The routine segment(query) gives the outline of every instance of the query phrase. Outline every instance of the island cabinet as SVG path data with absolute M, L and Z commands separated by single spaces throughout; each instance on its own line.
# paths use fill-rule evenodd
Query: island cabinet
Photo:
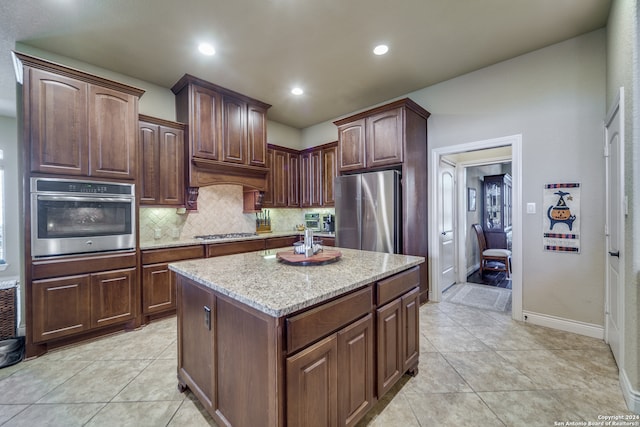
M 266 131 L 266 114 L 270 105 L 190 75 L 186 74 L 171 88 L 176 97 L 176 112 L 177 120 L 188 124 L 187 141 L 187 161 L 189 185 L 193 187 L 218 183 L 240 184 L 264 191 L 265 186 L 267 146 Z
M 80 337 L 86 339 L 90 333 L 115 325 L 133 324 L 138 313 L 138 284 L 136 272 L 136 256 L 134 252 L 127 254 L 69 257 L 64 259 L 32 261 L 31 280 L 27 287 L 28 309 L 27 332 L 28 344 L 37 344 L 43 346 L 39 352 L 28 354 L 32 356 L 45 351 L 48 347 L 55 347 L 72 342 Z M 38 350 L 31 347 L 31 351 Z
M 214 265 L 205 266 L 204 260 L 173 264 L 178 280 L 178 381 L 180 390 L 190 389 L 218 424 L 230 426 L 354 426 L 406 371 L 417 375 L 418 357 L 418 312 L 419 268 L 415 266 L 376 282 L 372 282 L 289 313 L 279 315 L 241 301 L 242 297 L 231 289 L 244 293 L 232 284 L 228 291 L 211 287 L 207 280 L 224 283 L 226 279 L 220 268 L 237 262 L 249 269 L 249 277 L 260 271 L 266 272 L 280 270 L 274 259 L 257 261 L 261 264 L 253 271 L 248 262 L 263 258 L 253 253 L 222 258 Z M 267 295 L 282 295 L 282 289 L 267 290 L 269 280 L 260 283 Z M 298 277 L 300 267 L 284 267 L 287 277 Z M 199 273 L 209 269 L 212 276 L 202 282 Z M 262 292 L 251 287 L 248 293 Z
M 185 194 L 184 161 L 184 124 L 167 121 L 147 116 L 140 115 L 139 126 L 139 152 L 142 166 L 139 175 L 139 183 L 140 203 L 144 205 L 167 206 L 183 206 Z
M 20 53 L 14 54 L 22 64 L 22 91 L 25 147 L 29 148 L 30 172 L 115 179 L 135 180 L 137 172 L 136 159 L 136 142 L 138 110 L 138 99 L 144 91 Z

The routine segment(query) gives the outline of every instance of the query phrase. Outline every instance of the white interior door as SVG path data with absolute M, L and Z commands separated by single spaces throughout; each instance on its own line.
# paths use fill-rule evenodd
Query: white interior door
M 455 244 L 455 216 L 456 212 L 455 193 L 455 168 L 444 162 L 440 162 L 439 186 L 440 204 L 439 232 L 440 240 L 440 283 L 440 290 L 444 290 L 456 282 L 456 270 L 455 261 L 456 257 Z
M 624 93 L 621 87 L 619 98 L 607 118 L 605 129 L 606 147 L 606 177 L 607 181 L 606 190 L 607 212 L 606 217 L 607 272 L 606 279 L 605 336 L 620 369 L 622 367 L 623 345 L 624 287 L 622 250 L 624 246 L 624 206 L 623 175 L 624 137 L 623 133 L 624 113 Z

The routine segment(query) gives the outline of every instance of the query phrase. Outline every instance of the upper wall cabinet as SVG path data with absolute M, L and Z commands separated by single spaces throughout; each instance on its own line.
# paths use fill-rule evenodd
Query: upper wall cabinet
M 262 190 L 266 190 L 267 159 L 266 114 L 270 105 L 224 88 L 190 75 L 186 74 L 176 83 L 172 89 L 176 96 L 176 113 L 178 121 L 188 123 L 187 144 L 187 161 L 189 185 L 195 187 L 219 183 L 232 183 Z
M 334 122 L 338 127 L 339 142 L 338 147 L 338 168 L 341 172 L 382 168 L 401 165 L 404 161 L 407 144 L 407 127 L 411 125 L 412 118 L 407 119 L 407 113 L 416 114 L 426 120 L 430 114 L 409 99 L 405 99 Z
M 183 206 L 185 195 L 184 162 L 184 124 L 167 121 L 147 116 L 140 115 L 139 128 L 139 143 L 141 163 L 139 182 L 140 203 L 146 205 L 169 206 Z
M 24 141 L 30 155 L 30 171 L 34 172 L 116 179 L 134 180 L 136 176 L 136 138 L 137 132 L 138 98 L 143 94 L 142 90 L 87 74 L 73 69 L 15 52 L 16 57 L 22 64 Z

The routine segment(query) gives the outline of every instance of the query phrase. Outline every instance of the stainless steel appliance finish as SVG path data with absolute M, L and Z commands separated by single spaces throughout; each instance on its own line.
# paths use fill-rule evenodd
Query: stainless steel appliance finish
M 336 246 L 341 247 L 391 253 L 400 253 L 402 249 L 401 238 L 401 229 L 402 225 L 400 175 L 398 171 L 390 170 L 335 177 Z
M 322 225 L 320 215 L 319 213 L 306 213 L 305 216 L 305 227 L 306 229 L 310 229 L 314 231 L 321 231 L 321 227 Z
M 135 184 L 51 178 L 31 178 L 31 250 L 33 258 L 96 252 L 133 250 L 136 244 L 135 219 Z
M 322 231 L 331 233 L 335 232 L 335 215 L 331 214 L 322 214 L 321 217 Z

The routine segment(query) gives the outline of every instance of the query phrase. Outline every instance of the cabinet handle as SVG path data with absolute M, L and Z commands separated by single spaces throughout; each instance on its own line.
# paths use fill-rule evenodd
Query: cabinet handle
M 205 326 L 210 332 L 211 328 L 211 311 L 210 307 L 206 306 L 204 306 L 204 318 Z

